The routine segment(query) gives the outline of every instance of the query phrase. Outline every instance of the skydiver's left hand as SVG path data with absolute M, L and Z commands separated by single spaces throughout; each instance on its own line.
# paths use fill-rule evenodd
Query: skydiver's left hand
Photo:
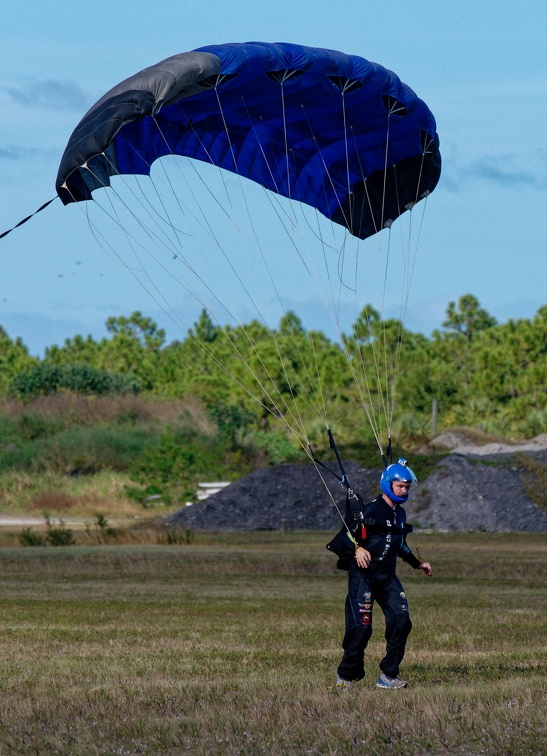
M 417 568 L 423 570 L 425 574 L 429 577 L 433 576 L 432 575 L 432 570 L 430 564 L 426 562 L 422 562 Z

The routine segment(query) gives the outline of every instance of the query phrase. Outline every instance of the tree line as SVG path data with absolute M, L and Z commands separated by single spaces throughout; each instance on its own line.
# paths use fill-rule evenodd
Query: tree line
M 429 436 L 432 431 L 432 404 L 436 401 L 438 429 L 466 424 L 503 437 L 530 438 L 547 431 L 547 306 L 541 307 L 533 318 L 498 323 L 470 293 L 449 304 L 442 327 L 429 337 L 409 331 L 397 319 L 382 319 L 376 309 L 366 305 L 349 332 L 337 344 L 318 331 L 307 331 L 297 315 L 289 311 L 273 331 L 255 321 L 236 327 L 215 325 L 205 310 L 183 341 L 166 343 L 165 332 L 140 312 L 107 319 L 107 336 L 101 340 L 77 335 L 47 349 L 43 360 L 31 356 L 21 339 L 12 340 L 0 326 L 0 397 L 23 401 L 62 391 L 86 394 L 109 395 L 132 392 L 167 398 L 197 398 L 216 415 L 217 423 L 231 432 L 241 426 L 269 431 L 285 427 L 288 416 L 295 411 L 309 429 L 310 439 L 322 431 L 308 399 L 320 389 L 322 405 L 336 422 L 337 435 L 348 445 L 371 434 L 365 423 L 355 421 L 362 394 L 355 366 L 380 365 L 381 369 L 369 369 L 366 379 L 367 400 L 374 408 L 387 396 L 393 408 L 393 429 L 400 439 Z

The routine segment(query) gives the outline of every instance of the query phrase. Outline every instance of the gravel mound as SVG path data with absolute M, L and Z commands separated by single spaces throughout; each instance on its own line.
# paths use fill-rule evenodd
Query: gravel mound
M 167 525 L 179 525 L 198 530 L 334 530 L 341 528 L 341 520 L 334 503 L 339 507 L 341 512 L 345 512 L 345 494 L 335 477 L 324 471 L 322 481 L 314 465 L 281 464 L 277 466 L 256 471 L 208 498 L 205 502 L 188 506 L 167 518 Z M 352 462 L 348 462 L 345 468 L 353 487 L 367 497 L 374 496 L 381 470 L 367 470 Z
M 193 504 L 166 518 L 166 524 L 200 530 L 338 530 L 342 523 L 333 499 L 343 514 L 345 507 L 345 495 L 334 477 L 324 472 L 324 484 L 313 465 L 286 464 L 256 471 L 200 503 Z M 528 498 L 521 477 L 524 471 L 511 467 L 506 456 L 483 456 L 475 458 L 454 454 L 441 461 L 435 473 L 422 482 L 412 493 L 406 506 L 409 521 L 424 529 L 459 531 L 482 530 L 493 532 L 504 531 L 547 532 L 547 513 Z M 348 462 L 345 467 L 352 485 L 365 499 L 373 498 L 379 491 L 380 469 L 365 469 L 355 462 Z M 547 463 L 547 451 L 534 454 L 542 463 Z
M 547 513 L 527 497 L 522 479 L 523 470 L 501 464 L 499 456 L 468 457 L 454 453 L 443 460 L 436 471 L 420 485 L 410 498 L 406 507 L 409 521 L 422 528 L 453 531 L 483 530 L 490 532 L 516 531 L 531 532 L 547 532 Z M 543 452 L 533 456 L 547 463 L 547 452 Z

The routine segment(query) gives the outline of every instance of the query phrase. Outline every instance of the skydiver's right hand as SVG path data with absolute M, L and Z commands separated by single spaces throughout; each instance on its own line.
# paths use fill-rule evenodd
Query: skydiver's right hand
M 362 568 L 367 568 L 371 561 L 371 554 L 367 550 L 362 547 L 357 547 L 356 549 L 355 558 L 359 567 Z

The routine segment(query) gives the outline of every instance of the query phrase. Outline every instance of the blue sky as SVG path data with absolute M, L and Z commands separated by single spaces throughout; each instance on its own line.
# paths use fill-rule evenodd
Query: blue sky
M 409 328 L 428 334 L 441 325 L 447 303 L 471 292 L 499 321 L 531 316 L 545 303 L 547 164 L 545 125 L 547 121 L 547 76 L 544 35 L 547 24 L 547 4 L 535 0 L 444 3 L 428 0 L 413 5 L 399 0 L 352 0 L 341 5 L 306 0 L 260 4 L 253 0 L 198 5 L 167 0 L 159 4 L 124 0 L 69 4 L 45 0 L 20 0 L 3 8 L 0 40 L 0 232 L 7 229 L 55 195 L 54 184 L 59 161 L 70 134 L 88 107 L 118 81 L 168 56 L 208 44 L 247 40 L 284 41 L 337 49 L 368 58 L 393 70 L 428 103 L 436 118 L 443 159 L 441 183 L 428 201 L 406 321 Z M 34 355 L 77 334 L 103 336 L 105 318 L 139 309 L 167 328 L 169 339 L 182 337 L 129 275 L 96 245 L 80 215 L 57 202 L 0 242 L 0 323 L 12 338 L 21 337 Z M 397 302 L 387 298 L 385 314 L 396 315 Z M 307 328 L 324 325 L 305 321 Z

